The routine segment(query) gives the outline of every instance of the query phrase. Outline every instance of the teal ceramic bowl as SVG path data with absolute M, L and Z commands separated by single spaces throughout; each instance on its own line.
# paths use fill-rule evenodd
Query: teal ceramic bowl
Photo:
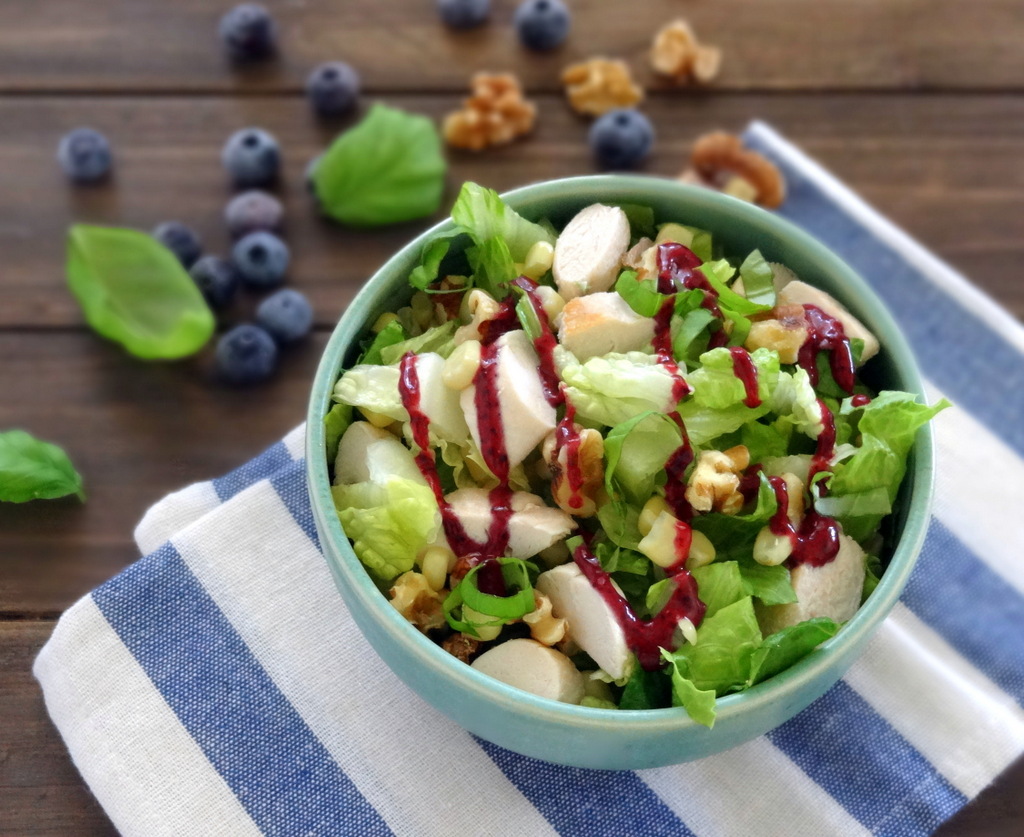
M 326 348 L 315 379 L 308 414 L 306 449 L 309 491 L 323 552 L 342 596 L 366 638 L 395 673 L 428 703 L 474 734 L 503 747 L 543 760 L 591 768 L 634 769 L 661 766 L 696 759 L 742 744 L 785 722 L 828 690 L 852 664 L 896 602 L 910 574 L 926 533 L 932 484 L 933 458 L 930 430 L 920 431 L 891 527 L 895 548 L 879 585 L 858 612 L 837 635 L 790 669 L 740 694 L 719 698 L 717 721 L 711 730 L 691 720 L 682 709 L 623 711 L 574 706 L 543 699 L 496 681 L 455 659 L 416 630 L 386 600 L 358 561 L 341 527 L 330 496 L 323 421 L 335 381 L 357 354 L 359 342 L 378 315 L 405 305 L 411 293 L 406 281 L 427 239 L 451 226 L 447 221 L 431 229 L 396 253 L 366 284 L 344 314 Z M 547 217 L 560 226 L 586 205 L 596 202 L 637 203 L 653 207 L 658 221 L 674 221 L 710 229 L 728 253 L 742 254 L 758 247 L 768 260 L 785 263 L 803 279 L 835 295 L 879 337 L 883 351 L 866 367 L 864 378 L 872 387 L 923 393 L 921 379 L 909 347 L 890 314 L 862 279 L 827 248 L 789 223 L 761 209 L 726 196 L 667 180 L 635 176 L 592 176 L 539 183 L 510 192 L 503 197 L 526 218 Z

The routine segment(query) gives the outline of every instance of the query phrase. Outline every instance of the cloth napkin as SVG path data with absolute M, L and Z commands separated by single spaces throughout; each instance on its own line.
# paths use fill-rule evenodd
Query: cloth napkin
M 789 196 L 781 212 L 833 248 L 868 280 L 891 307 L 918 353 L 933 399 L 945 395 L 957 405 L 937 418 L 937 503 L 921 558 L 902 600 L 847 676 L 816 703 L 779 728 L 739 748 L 689 764 L 634 772 L 587 771 L 539 762 L 479 741 L 425 704 L 386 668 L 355 628 L 320 554 L 304 482 L 301 428 L 232 474 L 173 493 L 149 511 L 135 532 L 143 558 L 67 610 L 34 665 L 50 713 L 84 779 L 124 835 L 523 835 L 925 835 L 973 798 L 1024 750 L 1024 555 L 1024 517 L 1019 507 L 1024 487 L 1024 329 L 974 287 L 907 237 L 765 124 L 754 123 L 745 134 L 747 143 L 777 161 L 788 179 Z

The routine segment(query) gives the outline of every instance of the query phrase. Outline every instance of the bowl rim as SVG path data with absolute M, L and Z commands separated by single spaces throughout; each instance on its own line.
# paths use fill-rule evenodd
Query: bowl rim
M 395 283 L 387 281 L 396 264 L 420 252 L 427 241 L 455 225 L 448 217 L 414 238 L 385 261 L 369 278 L 343 312 L 323 352 L 315 375 L 307 413 L 305 451 L 308 488 L 324 556 L 339 584 L 343 578 L 348 592 L 356 597 L 377 624 L 427 668 L 478 697 L 504 705 L 523 716 L 585 730 L 600 729 L 610 722 L 654 733 L 702 727 L 680 707 L 640 710 L 606 709 L 574 705 L 543 698 L 505 684 L 466 665 L 425 636 L 388 603 L 355 554 L 341 526 L 331 499 L 323 417 L 329 408 L 331 392 L 343 365 L 343 353 L 366 327 L 353 316 Z M 682 195 L 696 214 L 703 205 L 736 215 L 738 221 L 790 239 L 813 261 L 839 277 L 850 298 L 871 308 L 871 319 L 886 332 L 884 343 L 904 390 L 924 398 L 923 381 L 913 352 L 886 305 L 858 273 L 821 242 L 785 218 L 726 195 L 653 175 L 584 175 L 537 182 L 502 193 L 500 196 L 529 218 L 531 206 L 563 198 L 567 189 L 582 199 L 641 202 L 643 193 L 673 201 Z M 876 589 L 840 631 L 796 664 L 745 691 L 716 698 L 716 728 L 726 727 L 730 718 L 767 708 L 781 699 L 794 699 L 839 666 L 838 680 L 853 659 L 847 659 L 890 613 L 908 580 L 927 533 L 934 486 L 933 434 L 929 423 L 917 433 L 905 479 L 912 479 L 901 535 Z

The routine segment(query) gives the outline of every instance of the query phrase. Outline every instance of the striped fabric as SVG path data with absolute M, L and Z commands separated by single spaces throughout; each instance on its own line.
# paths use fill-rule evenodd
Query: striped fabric
M 763 124 L 748 129 L 747 142 L 780 162 L 791 188 L 783 213 L 827 243 L 864 275 L 891 306 L 918 352 L 933 398 L 947 396 L 957 406 L 937 418 L 937 505 L 922 557 L 901 602 L 844 680 L 804 712 L 760 739 L 700 762 L 638 772 L 597 772 L 540 763 L 477 740 L 424 704 L 381 663 L 352 623 L 319 552 L 304 484 L 301 427 L 240 470 L 171 495 L 151 510 L 135 532 L 144 558 L 79 602 L 64 615 L 34 665 L 48 708 L 78 768 L 120 831 L 127 835 L 549 835 L 919 835 L 929 833 L 984 788 L 1024 750 L 1024 560 L 1024 518 L 1018 506 L 1024 493 L 1024 330 L 1006 313 L 900 232 Z

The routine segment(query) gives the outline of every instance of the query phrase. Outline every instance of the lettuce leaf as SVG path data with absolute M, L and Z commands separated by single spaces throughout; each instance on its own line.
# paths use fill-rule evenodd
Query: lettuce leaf
M 358 361 L 359 364 L 379 365 L 385 362 L 381 358 L 382 351 L 387 347 L 400 343 L 408 338 L 408 334 L 399 320 L 393 320 L 378 333 L 374 337 Z
M 451 216 L 455 223 L 469 234 L 478 245 L 495 240 L 501 241 L 505 246 L 513 262 L 523 262 L 532 246 L 541 240 L 554 245 L 556 237 L 542 225 L 526 220 L 507 205 L 496 192 L 472 182 L 465 182 L 452 208 Z
M 705 618 L 697 630 L 696 644 L 684 644 L 673 653 L 665 655 L 672 667 L 673 702 L 685 707 L 692 718 L 710 727 L 715 719 L 714 697 L 745 686 L 750 678 L 752 656 L 763 640 L 750 596 L 719 609 L 713 616 Z
M 332 487 L 332 493 L 341 523 L 358 557 L 376 579 L 385 583 L 413 568 L 416 555 L 437 536 L 440 528 L 440 514 L 432 490 L 423 484 L 392 476 L 384 483 L 367 482 Z
M 454 335 L 459 323 L 453 319 L 441 325 L 429 328 L 423 334 L 381 347 L 379 363 L 386 365 L 397 364 L 408 351 L 416 354 L 435 352 L 446 359 L 455 349 Z M 366 363 L 372 362 L 367 359 Z
M 669 412 L 676 406 L 673 396 L 674 377 L 653 356 L 640 352 L 629 352 L 624 354 L 613 353 L 589 359 L 585 363 L 569 362 L 560 370 L 561 378 L 566 385 L 566 396 L 576 408 L 577 415 L 603 425 L 612 426 L 620 424 L 648 411 Z
M 698 596 L 706 605 L 705 619 L 711 617 L 720 610 L 750 595 L 738 565 L 735 561 L 715 562 L 694 569 L 690 572 L 698 585 Z
M 400 371 L 397 365 L 374 365 L 360 364 L 344 372 L 336 384 L 333 393 L 333 400 L 349 405 L 370 410 L 400 421 L 409 421 L 409 415 L 402 403 L 399 388 Z
M 622 493 L 629 502 L 641 505 L 654 493 L 656 478 L 661 474 L 668 459 L 682 444 L 682 434 L 677 424 L 668 416 L 662 413 L 649 411 L 611 428 L 605 437 L 604 445 L 605 459 L 605 485 L 609 495 L 615 497 Z
M 767 637 L 751 656 L 751 668 L 747 685 L 754 685 L 788 668 L 808 654 L 823 642 L 836 634 L 841 626 L 829 618 L 817 617 L 789 626 Z
M 749 301 L 762 305 L 774 306 L 776 301 L 776 293 L 772 269 L 758 249 L 754 249 L 739 267 L 739 274 L 743 281 L 744 294 Z
M 714 409 L 723 409 L 742 403 L 746 397 L 745 384 L 735 374 L 732 354 L 727 348 L 721 347 L 704 353 L 699 357 L 700 367 L 687 375 L 687 381 L 693 389 L 691 400 L 701 407 Z M 780 380 L 780 365 L 777 352 L 761 347 L 749 355 L 757 373 L 758 395 L 762 403 L 770 402 Z
M 829 487 L 830 502 L 845 533 L 857 540 L 863 540 L 875 532 L 885 515 L 878 491 L 883 490 L 891 506 L 906 471 L 906 461 L 917 431 L 938 413 L 950 405 L 944 400 L 931 407 L 917 403 L 914 394 L 885 390 L 863 408 L 854 408 L 848 399 L 842 404 L 841 414 L 848 415 L 855 410 L 862 410 L 858 428 L 862 444 L 851 457 L 835 465 Z M 847 507 L 841 507 L 839 500 L 856 496 L 856 500 L 847 500 Z

